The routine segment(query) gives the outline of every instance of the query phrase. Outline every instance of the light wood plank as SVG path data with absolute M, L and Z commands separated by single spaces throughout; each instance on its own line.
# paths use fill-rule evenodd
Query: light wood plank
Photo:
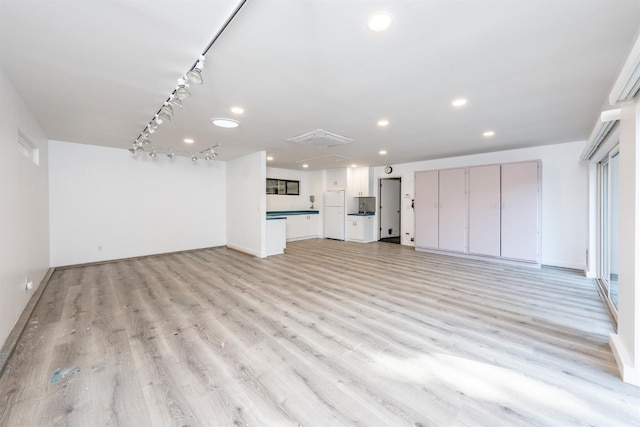
M 220 247 L 56 270 L 0 380 L 0 425 L 136 425 L 307 425 L 490 425 L 494 426 L 543 425 L 640 425 L 640 389 L 621 382 L 607 341 L 613 327 L 592 282 L 571 271 L 549 268 L 537 270 L 417 252 L 410 248 L 384 243 L 364 244 L 317 239 L 289 243 L 285 254 L 264 259 L 252 258 Z

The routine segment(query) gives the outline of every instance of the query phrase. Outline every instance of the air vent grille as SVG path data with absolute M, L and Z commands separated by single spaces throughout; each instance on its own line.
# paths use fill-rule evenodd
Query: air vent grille
M 316 130 L 309 132 L 287 139 L 287 141 L 293 142 L 304 145 L 319 148 L 323 148 L 350 143 L 353 139 L 328 131 L 321 129 L 316 129 Z

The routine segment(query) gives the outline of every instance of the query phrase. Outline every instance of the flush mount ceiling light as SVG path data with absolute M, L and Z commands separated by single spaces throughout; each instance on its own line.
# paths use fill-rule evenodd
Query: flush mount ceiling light
M 204 64 L 205 56 L 201 55 L 199 58 L 197 63 L 194 68 L 186 73 L 186 76 L 189 82 L 196 84 L 203 84 L 202 72 L 204 68 Z
M 461 107 L 467 104 L 467 99 L 461 98 L 454 100 L 451 105 L 454 107 Z
M 385 150 L 380 150 L 379 153 L 381 155 L 386 155 L 387 153 L 387 151 Z
M 495 135 L 495 132 L 491 130 L 487 130 L 489 131 L 485 131 L 483 134 L 484 137 L 491 137 Z
M 227 118 L 212 118 L 212 123 L 216 126 L 223 128 L 235 128 L 239 126 L 239 122 L 235 120 Z
M 356 168 L 357 166 L 357 164 L 351 164 L 351 166 L 349 167 Z
M 194 139 L 190 138 L 185 138 L 183 141 L 183 142 L 188 144 L 192 144 L 194 143 Z
M 310 166 L 307 164 L 302 164 L 303 169 L 304 168 L 308 168 Z
M 385 119 L 382 119 L 378 121 L 377 124 L 379 127 L 385 127 L 389 125 L 389 121 Z
M 244 113 L 244 109 L 243 108 L 238 106 L 235 106 L 230 109 L 230 110 L 232 113 L 240 115 Z
M 370 17 L 368 21 L 368 27 L 371 31 L 376 32 L 380 32 L 388 29 L 391 24 L 391 17 L 388 13 L 384 12 L 378 12 Z
M 269 156 L 265 159 L 268 161 L 273 161 L 274 159 L 274 157 L 270 156 Z

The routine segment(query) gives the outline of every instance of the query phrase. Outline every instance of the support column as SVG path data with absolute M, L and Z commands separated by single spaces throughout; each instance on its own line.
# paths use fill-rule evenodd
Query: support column
M 610 344 L 620 371 L 623 381 L 640 386 L 640 148 L 640 100 L 624 104 L 620 124 L 620 169 L 619 182 L 620 198 L 619 229 L 621 237 L 619 251 L 619 268 L 618 331 L 610 336 Z

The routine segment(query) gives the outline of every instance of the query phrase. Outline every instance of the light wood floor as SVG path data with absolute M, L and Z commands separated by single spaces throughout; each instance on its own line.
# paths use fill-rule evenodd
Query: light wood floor
M 362 244 L 323 240 L 288 242 L 286 254 L 260 260 L 219 248 L 56 270 L 0 382 L 0 426 L 152 426 L 175 425 L 323 426 L 346 425 L 371 426 L 569 426 L 576 425 L 615 426 L 640 425 L 640 389 L 621 382 L 608 343 L 611 324 L 592 282 L 573 272 L 555 269 L 531 270 L 415 252 L 410 248 L 384 243 Z

